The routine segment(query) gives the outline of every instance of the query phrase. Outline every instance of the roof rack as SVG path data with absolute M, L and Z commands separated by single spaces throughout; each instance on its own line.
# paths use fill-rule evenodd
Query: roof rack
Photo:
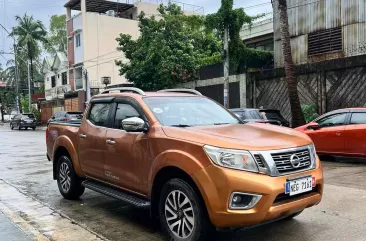
M 144 91 L 140 90 L 142 89 L 131 87 L 118 87 L 120 88 L 115 88 L 107 89 L 102 92 L 102 94 L 106 94 L 111 92 L 114 91 L 119 91 L 120 93 L 125 92 L 130 92 L 142 95 L 145 95 Z
M 164 89 L 166 90 L 161 90 L 157 92 L 171 92 L 184 93 L 188 93 L 202 96 L 202 95 L 199 91 L 192 89 Z

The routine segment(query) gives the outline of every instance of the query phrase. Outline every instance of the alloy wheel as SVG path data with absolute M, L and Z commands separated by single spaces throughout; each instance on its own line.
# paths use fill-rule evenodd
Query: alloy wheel
M 62 189 L 65 193 L 69 192 L 71 185 L 71 180 L 69 166 L 68 167 L 67 163 L 62 163 L 60 167 L 59 175 L 61 187 Z
M 178 190 L 173 190 L 175 191 L 170 192 L 166 199 L 165 204 L 165 217 L 170 230 L 177 238 L 185 239 L 191 235 L 195 227 L 195 222 L 193 208 L 192 204 L 188 197 L 182 192 Z

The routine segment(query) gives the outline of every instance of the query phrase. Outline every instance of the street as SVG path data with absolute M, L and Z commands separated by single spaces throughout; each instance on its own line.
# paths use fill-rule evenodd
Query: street
M 37 240 L 113 240 L 117 241 L 138 240 L 163 240 L 163 235 L 150 223 L 149 212 L 136 209 L 122 202 L 88 190 L 84 194 L 79 201 L 70 201 L 63 199 L 58 190 L 56 181 L 52 180 L 52 163 L 46 159 L 45 132 L 41 130 L 13 131 L 6 125 L 0 127 L 0 154 L 1 158 L 0 173 L 0 210 L 26 233 Z M 325 187 L 323 199 L 320 205 L 308 209 L 299 216 L 290 221 L 282 221 L 245 231 L 235 232 L 219 232 L 214 235 L 215 240 L 270 241 L 314 241 L 334 240 L 341 241 L 357 241 L 366 240 L 366 163 L 323 162 L 325 178 Z

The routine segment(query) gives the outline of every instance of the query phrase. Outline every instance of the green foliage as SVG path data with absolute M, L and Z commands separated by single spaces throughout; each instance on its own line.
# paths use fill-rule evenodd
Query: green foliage
M 0 92 L 0 95 L 1 103 L 6 114 L 11 114 L 11 111 L 15 109 L 15 97 L 16 97 L 15 93 L 10 91 L 11 92 Z
M 191 15 L 184 15 L 179 6 L 169 3 L 168 6 L 160 5 L 159 9 L 162 19 L 158 20 L 153 17 L 147 18 L 143 12 L 139 17 L 139 24 L 141 35 L 137 40 L 132 40 L 130 35 L 121 34 L 117 40 L 119 44 L 118 50 L 123 52 L 129 62 L 118 61 L 117 64 L 120 68 L 120 75 L 126 75 L 127 79 L 138 87 L 149 90 L 154 90 L 168 88 L 173 86 L 179 83 L 191 81 L 198 79 L 198 71 L 200 66 L 205 62 L 205 58 L 212 56 L 217 56 L 221 50 L 221 45 L 212 32 L 205 29 L 203 16 Z
M 254 20 L 263 16 L 264 15 L 258 15 L 253 17 L 246 14 L 243 8 L 233 9 L 233 0 L 222 0 L 221 6 L 218 12 L 214 14 L 207 15 L 205 22 L 207 27 L 212 30 L 215 30 L 219 38 L 223 40 L 224 36 L 224 30 L 226 26 L 229 30 L 229 53 L 230 67 L 232 70 L 236 70 L 241 62 L 245 62 L 247 66 L 253 68 L 260 67 L 269 63 L 273 59 L 273 55 L 271 52 L 254 50 L 246 47 L 243 42 L 240 36 L 240 32 L 243 26 L 247 25 L 251 26 L 253 21 Z
M 37 109 L 32 106 L 31 108 L 31 112 L 35 117 L 38 123 L 39 122 L 41 121 L 41 112 Z
M 301 104 L 302 111 L 304 115 L 304 117 L 306 121 L 306 123 L 308 123 L 312 121 L 318 117 L 319 117 L 319 113 L 318 115 L 316 107 L 315 105 L 307 105 L 303 104 L 302 106 Z
M 22 108 L 22 112 L 25 113 L 30 113 L 29 106 L 29 102 L 28 95 L 21 94 L 20 97 L 20 103 Z
M 49 32 L 47 37 L 47 41 L 44 44 L 46 51 L 51 54 L 55 54 L 58 51 L 66 51 L 67 47 L 67 38 L 66 19 L 66 15 L 64 14 L 62 15 L 55 15 L 51 16 L 50 21 Z

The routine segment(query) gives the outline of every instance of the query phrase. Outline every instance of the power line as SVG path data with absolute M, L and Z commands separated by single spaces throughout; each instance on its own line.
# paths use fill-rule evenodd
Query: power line
M 271 2 L 265 2 L 267 3 L 263 3 L 250 6 L 246 7 L 242 7 L 245 9 L 243 10 L 247 10 L 260 7 L 264 6 L 268 4 L 271 4 Z

